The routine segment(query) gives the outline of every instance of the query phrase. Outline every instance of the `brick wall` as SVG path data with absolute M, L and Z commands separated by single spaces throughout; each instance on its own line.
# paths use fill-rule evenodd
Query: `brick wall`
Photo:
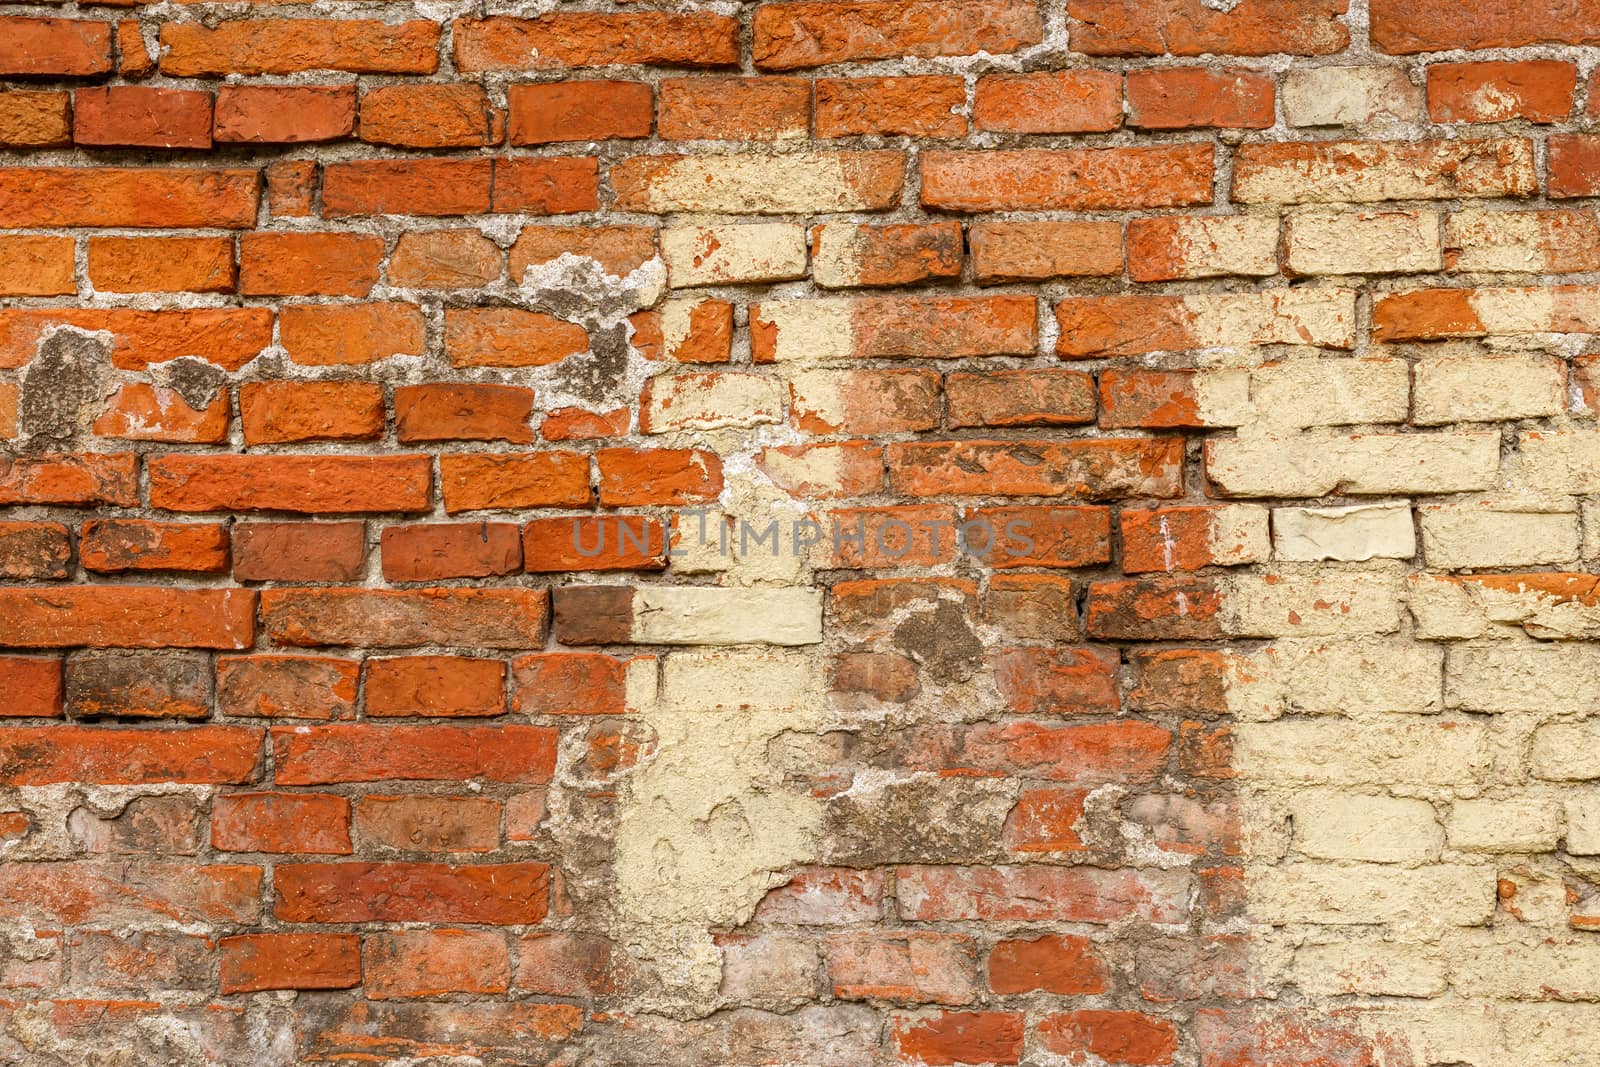
M 1596 0 L 737 0 L 219 5 L 125 1 L 0 8 L 0 1063 L 54 1067 L 335 1064 L 652 1065 L 1126 1064 L 1201 1067 L 1594 1067 L 1600 940 L 1600 523 L 1600 239 Z

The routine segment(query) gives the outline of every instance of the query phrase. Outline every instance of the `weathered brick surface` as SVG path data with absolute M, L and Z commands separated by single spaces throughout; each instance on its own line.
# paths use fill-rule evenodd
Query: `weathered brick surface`
M 0 1063 L 275 1067 L 336 1063 L 737 1067 L 986 1064 L 1163 1067 L 1595 1067 L 1593 1003 L 1600 999 L 1600 567 L 1600 143 L 1599 0 L 765 0 L 442 6 L 11 4 L 0 36 Z

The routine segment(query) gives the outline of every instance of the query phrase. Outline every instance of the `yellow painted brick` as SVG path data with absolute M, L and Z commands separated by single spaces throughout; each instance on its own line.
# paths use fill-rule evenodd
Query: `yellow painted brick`
M 1562 273 L 1591 269 L 1600 250 L 1600 224 L 1590 211 L 1503 211 L 1471 208 L 1450 214 L 1446 220 L 1445 239 L 1449 269 L 1461 272 L 1530 273 Z
M 1600 778 L 1600 722 L 1587 721 L 1580 723 L 1555 723 L 1540 727 L 1534 736 L 1530 758 L 1531 771 L 1536 778 L 1552 781 L 1582 781 Z
M 1282 92 L 1282 103 L 1286 121 L 1293 126 L 1360 126 L 1383 120 L 1415 121 L 1421 111 L 1422 89 L 1410 82 L 1403 67 L 1340 67 L 1292 68 L 1285 77 Z
M 1473 781 L 1490 766 L 1486 729 L 1472 722 L 1428 717 L 1395 722 L 1362 722 L 1329 718 L 1238 724 L 1235 728 L 1235 764 L 1242 778 L 1254 783 L 1355 785 L 1364 784 L 1383 786 L 1420 785 L 1456 786 Z
M 1303 212 L 1290 215 L 1285 224 L 1286 271 L 1300 276 L 1438 272 L 1444 267 L 1439 215 L 1431 212 L 1388 211 L 1384 212 Z
M 792 711 L 810 706 L 820 699 L 823 681 L 816 655 L 800 651 L 735 649 L 731 650 L 676 652 L 662 657 L 660 691 L 655 706 L 663 712 L 737 711 L 756 708 L 768 711 Z M 630 684 L 630 704 L 633 688 Z
M 1276 508 L 1272 517 L 1276 558 L 1285 561 L 1315 562 L 1324 560 L 1362 562 L 1374 559 L 1409 559 L 1416 554 L 1416 539 L 1411 510 L 1405 503 L 1324 508 Z
M 1570 793 L 1566 796 L 1564 808 L 1567 822 L 1566 841 L 1566 850 L 1573 855 L 1588 856 L 1600 855 L 1600 791 L 1590 790 Z
M 815 644 L 821 640 L 822 591 L 808 588 L 763 588 L 755 589 L 675 586 L 638 587 L 634 595 L 632 636 L 635 643 L 675 645 L 727 645 L 750 644 L 799 645 Z
M 665 375 L 651 380 L 641 421 L 643 432 L 654 434 L 685 430 L 710 430 L 728 428 L 748 428 L 782 421 L 784 384 L 775 378 L 757 374 L 730 372 Z
M 1440 865 L 1416 868 L 1358 864 L 1298 863 L 1252 870 L 1247 880 L 1250 917 L 1259 922 L 1334 925 L 1385 923 L 1472 926 L 1486 921 L 1495 909 L 1496 871 L 1488 866 Z
M 1399 629 L 1402 580 L 1399 573 L 1329 573 L 1324 569 L 1317 571 L 1240 575 L 1226 580 L 1221 615 L 1224 630 L 1231 635 L 1250 637 L 1310 637 L 1390 633 Z
M 1425 200 L 1532 195 L 1539 185 L 1531 141 L 1520 138 L 1480 140 L 1382 141 L 1322 141 L 1298 144 L 1253 144 L 1240 147 L 1235 160 L 1234 200 L 1240 203 L 1338 203 L 1359 204 L 1395 200 Z
M 1250 398 L 1253 413 L 1261 424 L 1275 428 L 1295 429 L 1315 426 L 1405 422 L 1408 416 L 1410 383 L 1408 366 L 1403 360 L 1334 358 L 1330 359 L 1302 359 L 1266 365 L 1251 371 Z
M 1580 598 L 1563 598 L 1515 579 L 1509 588 L 1491 588 L 1477 582 L 1420 574 L 1409 578 L 1408 604 L 1419 637 L 1427 639 L 1522 638 L 1530 636 L 1545 640 L 1600 638 L 1600 604 L 1586 603 Z
M 1403 640 L 1386 641 L 1280 641 L 1250 654 L 1230 682 L 1229 705 L 1238 715 L 1254 719 L 1273 718 L 1288 712 L 1327 714 L 1432 714 L 1442 707 L 1444 651 L 1439 646 Z
M 1600 646 L 1580 644 L 1533 645 L 1503 644 L 1453 647 L 1447 652 L 1446 677 L 1447 702 L 1453 707 L 1482 712 L 1592 713 L 1600 710 Z
M 1554 851 L 1562 831 L 1562 809 L 1556 798 L 1543 796 L 1522 796 L 1502 799 L 1465 799 L 1454 802 L 1446 823 L 1447 839 L 1450 847 L 1457 850 L 1498 853 L 1536 853 Z
M 1421 506 L 1418 510 L 1422 533 L 1424 557 L 1429 566 L 1438 569 L 1513 567 L 1576 562 L 1580 553 L 1579 513 L 1574 503 L 1565 507 L 1506 499 Z
M 1427 434 L 1338 436 L 1310 434 L 1288 437 L 1258 437 L 1214 440 L 1207 443 L 1206 466 L 1208 476 L 1225 495 L 1240 497 L 1317 497 L 1336 494 L 1373 495 L 1400 493 L 1452 493 L 1488 489 L 1495 483 L 1499 468 L 1500 440 L 1498 433 Z
M 1548 999 L 1600 1000 L 1600 941 L 1592 938 L 1533 939 L 1503 934 L 1490 934 L 1451 939 L 1447 946 L 1451 983 L 1458 993 L 1474 998 L 1543 1000 Z
M 1161 220 L 1173 227 L 1167 252 L 1170 271 L 1161 271 L 1163 278 L 1172 275 L 1187 279 L 1233 276 L 1268 276 L 1278 273 L 1279 224 L 1275 217 L 1237 215 L 1233 216 L 1185 216 Z M 1130 261 L 1133 246 L 1130 235 Z M 1136 280 L 1147 280 L 1136 273 Z
M 1380 863 L 1421 863 L 1437 859 L 1444 839 L 1432 805 L 1422 800 L 1342 792 L 1316 790 L 1298 793 L 1289 804 L 1293 820 L 1293 847 L 1300 853 L 1313 859 L 1366 861 Z
M 1377 996 L 1435 997 L 1447 989 L 1446 968 L 1434 947 L 1426 943 L 1397 943 L 1381 941 L 1333 942 L 1303 945 L 1295 952 L 1291 972 L 1294 983 L 1305 993 L 1315 996 L 1340 996 L 1354 994 Z
M 675 288 L 709 285 L 762 283 L 803 278 L 807 273 L 807 248 L 805 227 L 782 222 L 744 225 L 708 226 L 674 226 L 664 229 L 660 235 L 661 252 L 668 269 L 669 283 Z
M 1436 425 L 1455 422 L 1486 422 L 1558 416 L 1565 410 L 1565 364 L 1553 357 L 1532 354 L 1484 357 L 1449 357 L 1423 358 L 1414 369 L 1414 421 L 1419 425 Z
M 1530 431 L 1519 435 L 1517 464 L 1514 471 L 1519 484 L 1535 490 L 1572 494 L 1600 493 L 1600 433 L 1591 429 L 1565 432 Z

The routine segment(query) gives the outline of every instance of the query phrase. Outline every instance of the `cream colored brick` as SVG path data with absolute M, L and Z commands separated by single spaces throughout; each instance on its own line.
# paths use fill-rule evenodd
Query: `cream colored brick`
M 1240 497 L 1317 497 L 1336 494 L 1371 495 L 1402 493 L 1451 493 L 1490 489 L 1499 474 L 1499 434 L 1438 434 L 1340 436 L 1307 434 L 1297 436 L 1224 439 L 1207 442 L 1206 465 L 1208 476 L 1226 495 Z
M 1580 644 L 1548 645 L 1499 644 L 1495 645 L 1452 647 L 1447 654 L 1447 702 L 1453 707 L 1482 712 L 1592 713 L 1600 710 L 1600 646 Z
M 1588 790 L 1566 797 L 1564 809 L 1567 821 L 1566 849 L 1570 854 L 1582 856 L 1600 855 L 1600 791 Z
M 638 587 L 634 597 L 633 641 L 643 644 L 686 645 L 728 645 L 745 644 L 806 645 L 821 641 L 822 591 L 808 588 L 733 588 L 674 586 Z
M 1560 359 L 1536 354 L 1484 357 L 1452 357 L 1424 358 L 1415 367 L 1414 406 L 1413 421 L 1419 425 L 1436 425 L 1454 422 L 1480 421 L 1485 422 L 1557 416 L 1565 410 L 1565 365 Z
M 660 231 L 661 254 L 667 265 L 670 285 L 675 288 L 707 285 L 760 283 L 803 278 L 807 273 L 807 245 L 805 228 L 799 224 L 781 223 L 715 226 L 673 226 Z
M 1520 638 L 1529 636 L 1544 640 L 1592 640 L 1600 637 L 1600 602 L 1592 595 L 1593 585 L 1580 578 L 1566 593 L 1561 582 L 1552 588 L 1541 588 L 1540 576 L 1474 579 L 1420 574 L 1409 578 L 1408 604 L 1420 638 L 1462 640 L 1481 637 Z
M 1268 276 L 1276 274 L 1279 237 L 1279 225 L 1276 217 L 1235 215 L 1231 216 L 1193 216 L 1174 219 L 1171 259 L 1180 265 L 1176 272 L 1180 277 L 1193 279 L 1228 276 Z
M 737 650 L 671 653 L 662 658 L 660 691 L 655 706 L 660 712 L 737 711 L 755 709 L 776 712 L 803 709 L 821 700 L 824 685 L 816 656 L 809 652 Z M 630 683 L 630 702 L 634 692 Z
M 720 154 L 630 157 L 611 166 L 611 180 L 619 210 L 658 213 L 695 212 L 735 214 L 778 214 L 876 210 L 892 206 L 900 199 L 905 157 L 896 152 L 803 152 L 778 154 Z
M 1309 637 L 1390 633 L 1399 628 L 1402 579 L 1398 573 L 1355 573 L 1336 574 L 1308 572 L 1240 575 L 1226 580 L 1221 615 L 1223 628 L 1229 635 L 1251 637 Z
M 1535 733 L 1530 756 L 1531 773 L 1538 779 L 1554 781 L 1582 781 L 1600 778 L 1600 721 L 1587 721 L 1580 723 L 1560 723 L 1545 725 Z M 1569 811 L 1569 821 L 1576 825 L 1583 820 L 1572 818 Z
M 1297 288 L 1261 292 L 1196 294 L 1184 297 L 1190 348 L 1243 347 L 1262 345 L 1304 345 L 1348 349 L 1355 345 L 1357 291 L 1346 288 Z
M 1262 425 L 1290 429 L 1327 425 L 1405 422 L 1409 414 L 1409 366 L 1402 360 L 1333 358 L 1296 360 L 1262 366 L 1251 373 L 1250 394 L 1253 413 Z
M 1600 1000 L 1600 940 L 1589 938 L 1534 938 L 1490 934 L 1456 938 L 1447 943 L 1451 983 L 1458 993 L 1475 998 L 1544 1000 L 1549 999 Z
M 1272 517 L 1276 558 L 1280 560 L 1312 562 L 1328 560 L 1359 562 L 1382 558 L 1409 559 L 1416 554 L 1416 537 L 1410 508 L 1404 504 L 1394 505 L 1378 505 L 1323 508 L 1276 508 Z
M 1580 549 L 1579 517 L 1575 504 L 1561 510 L 1537 503 L 1512 500 L 1490 500 L 1420 506 L 1419 510 L 1425 559 L 1430 567 L 1444 569 L 1510 567 L 1569 563 L 1578 560 Z
M 1293 126 L 1363 125 L 1384 119 L 1411 121 L 1419 118 L 1422 90 L 1410 82 L 1402 67 L 1310 67 L 1290 70 L 1285 79 L 1282 91 L 1282 102 L 1286 121 Z
M 1438 858 L 1443 838 L 1433 805 L 1420 800 L 1318 790 L 1299 793 L 1291 802 L 1294 847 L 1302 854 L 1317 859 L 1344 859 L 1383 863 L 1419 863 Z
M 1303 945 L 1295 953 L 1291 970 L 1293 981 L 1304 993 L 1314 996 L 1340 996 L 1354 994 L 1377 996 L 1434 997 L 1447 988 L 1446 968 L 1430 945 L 1424 944 L 1361 941 Z
M 1588 269 L 1600 244 L 1600 227 L 1591 211 L 1507 211 L 1468 209 L 1450 214 L 1445 222 L 1447 268 L 1460 272 L 1533 273 L 1560 273 Z
M 1524 432 L 1518 436 L 1518 454 L 1514 470 L 1520 484 L 1535 490 L 1568 494 L 1585 494 L 1600 493 L 1600 431 L 1546 432 Z
M 1470 926 L 1485 922 L 1494 911 L 1496 880 L 1494 867 L 1442 865 L 1411 869 L 1380 865 L 1297 863 L 1253 870 L 1247 880 L 1250 916 L 1258 922 L 1333 925 L 1392 923 Z
M 1429 200 L 1533 195 L 1539 184 L 1531 140 L 1520 138 L 1411 141 L 1389 140 L 1319 141 L 1288 145 L 1246 144 L 1236 153 L 1232 199 L 1239 204 L 1363 204 L 1403 200 Z
M 1242 780 L 1256 783 L 1402 786 L 1407 785 L 1455 786 L 1473 781 L 1489 767 L 1489 756 L 1486 730 L 1473 722 L 1429 717 L 1393 722 L 1366 723 L 1331 718 L 1236 724 L 1235 730 L 1235 766 Z
M 1300 276 L 1438 272 L 1444 268 L 1439 216 L 1431 212 L 1388 211 L 1384 212 L 1304 212 L 1291 215 L 1285 222 L 1286 271 Z
M 1515 1003 L 1494 1005 L 1491 1013 L 1498 1019 L 1504 1034 L 1503 1045 L 1497 1056 L 1486 1052 L 1477 1057 L 1471 1067 L 1496 1067 L 1511 1063 L 1518 1067 L 1600 1067 L 1600 1045 L 1594 1042 L 1596 1008 L 1593 1004 Z M 1470 1062 L 1458 1054 L 1449 1058 L 1428 1061 L 1434 1063 Z
M 641 432 L 655 434 L 686 430 L 708 430 L 728 428 L 747 428 L 780 422 L 783 414 L 783 383 L 777 378 L 756 374 L 729 372 L 714 372 L 703 374 L 680 374 L 657 377 L 649 382 L 641 419 Z
M 1232 566 L 1264 562 L 1271 556 L 1268 509 L 1253 505 L 1224 505 L 1213 511 L 1210 542 L 1211 559 L 1218 565 Z
M 1283 641 L 1253 653 L 1230 681 L 1229 706 L 1241 717 L 1270 719 L 1289 712 L 1324 714 L 1432 714 L 1442 707 L 1444 651 L 1434 645 L 1397 640 L 1386 642 L 1363 641 L 1351 642 Z
M 1562 822 L 1560 805 L 1549 797 L 1525 796 L 1502 799 L 1479 799 L 1459 800 L 1454 803 L 1446 823 L 1448 842 L 1451 848 L 1467 851 L 1499 853 L 1535 853 L 1553 851 L 1560 837 Z

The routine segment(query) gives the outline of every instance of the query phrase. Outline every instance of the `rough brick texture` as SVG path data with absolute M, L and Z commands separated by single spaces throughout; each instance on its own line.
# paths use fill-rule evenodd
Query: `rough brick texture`
M 870 1067 L 1001 1064 L 1034 1067 L 1600 1067 L 1600 503 L 1599 0 L 592 0 L 511 4 L 104 3 L 0 4 L 0 1063 L 32 1066 Z

